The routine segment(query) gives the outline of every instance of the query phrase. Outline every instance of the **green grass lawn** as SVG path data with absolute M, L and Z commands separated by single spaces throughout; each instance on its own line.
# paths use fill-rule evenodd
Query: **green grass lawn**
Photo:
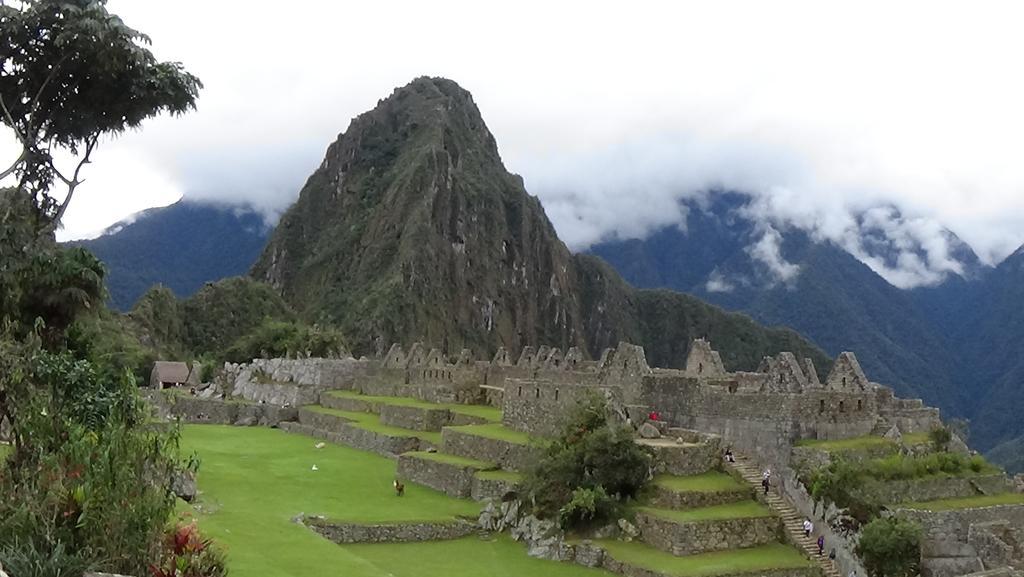
M 434 453 L 423 451 L 405 453 L 406 456 L 412 456 L 418 458 L 444 463 L 461 466 L 473 467 L 483 471 L 497 469 L 496 465 L 481 461 L 444 453 Z
M 751 500 L 706 507 L 683 510 L 676 510 L 645 507 L 639 507 L 638 510 L 666 519 L 679 522 L 688 522 L 745 518 L 755 518 L 772 516 L 771 510 L 766 506 L 756 501 Z
M 410 482 L 402 499 L 393 494 L 396 462 L 376 455 L 330 444 L 316 450 L 317 439 L 271 429 L 205 425 L 185 426 L 181 445 L 186 452 L 196 451 L 201 460 L 199 487 L 202 493 L 195 515 L 206 534 L 226 546 L 232 577 L 476 577 L 483 574 L 501 577 L 608 577 L 608 573 L 571 565 L 528 558 L 524 547 L 505 537 L 483 540 L 475 536 L 453 541 L 427 543 L 338 546 L 289 519 L 301 513 L 354 522 L 381 523 L 408 521 L 447 521 L 462 516 L 476 516 L 479 504 L 450 497 Z
M 883 437 L 868 435 L 854 438 L 834 440 L 827 440 L 805 439 L 797 442 L 795 446 L 830 451 L 857 450 L 889 446 L 895 447 L 895 443 L 892 441 Z
M 904 508 L 937 511 L 942 511 L 999 505 L 1024 504 L 1024 494 L 1018 493 L 1005 493 L 993 495 L 984 495 L 971 497 L 943 499 L 931 501 L 902 503 L 897 506 Z
M 441 432 L 418 431 L 385 425 L 381 423 L 379 415 L 372 413 L 345 411 L 314 405 L 308 405 L 303 408 L 317 412 L 342 417 L 350 420 L 352 425 L 362 429 L 397 437 L 416 437 L 427 441 L 436 446 L 441 446 Z
M 903 443 L 907 445 L 915 445 L 922 444 L 930 442 L 929 439 L 929 432 L 920 432 L 918 433 L 903 434 L 902 437 Z
M 506 427 L 498 423 L 490 423 L 492 424 L 468 425 L 452 427 L 445 427 L 451 429 L 468 434 L 524 445 L 530 444 L 531 438 L 528 434 Z
M 638 542 L 625 542 L 614 540 L 601 540 L 596 543 L 604 548 L 613 558 L 632 565 L 678 577 L 708 577 L 716 575 L 777 569 L 787 569 L 813 566 L 813 562 L 803 557 L 797 549 L 781 544 L 772 544 L 749 548 L 678 557 Z
M 356 399 L 379 404 L 386 404 L 396 406 L 413 407 L 427 409 L 434 409 L 443 408 L 457 413 L 480 418 L 493 422 L 499 422 L 503 419 L 501 409 L 484 405 L 471 405 L 452 403 L 431 403 L 411 398 L 364 395 L 350 391 L 331 391 L 326 394 L 334 397 Z
M 703 474 L 686 476 L 658 475 L 653 481 L 655 485 L 676 492 L 700 492 L 705 493 L 722 492 L 749 489 L 746 484 L 742 483 L 726 473 L 712 471 Z

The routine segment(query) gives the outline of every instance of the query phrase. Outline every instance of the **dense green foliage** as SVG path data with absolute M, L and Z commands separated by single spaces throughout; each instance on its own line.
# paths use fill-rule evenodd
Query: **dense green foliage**
M 609 418 L 604 400 L 595 395 L 582 400 L 567 417 L 565 427 L 561 435 L 548 446 L 542 458 L 527 474 L 524 480 L 524 493 L 539 516 L 558 519 L 564 528 L 580 527 L 609 521 L 618 512 L 620 503 L 637 496 L 648 480 L 652 457 L 634 442 L 632 430 L 628 426 L 614 424 Z
M 878 484 L 887 481 L 902 481 L 920 479 L 938 475 L 963 476 L 985 473 L 998 473 L 998 469 L 989 464 L 980 456 L 968 456 L 957 453 L 943 452 L 933 452 L 919 455 L 909 455 L 897 453 L 875 459 L 853 460 L 833 455 L 829 465 L 802 474 L 814 500 L 828 505 L 833 504 L 846 509 L 851 517 L 860 523 L 866 523 L 877 516 L 885 504 L 879 496 Z
M 0 482 L 0 543 L 7 544 L 0 552 L 3 564 L 17 575 L 32 573 L 17 564 L 38 562 L 40 553 L 50 564 L 38 574 L 56 574 L 59 567 L 104 569 L 121 573 L 141 574 L 155 554 L 164 524 L 174 510 L 174 494 L 170 491 L 173 475 L 183 465 L 177 462 L 177 436 L 141 427 L 149 411 L 138 398 L 132 379 L 101 380 L 90 362 L 76 359 L 69 353 L 56 354 L 38 350 L 26 364 L 26 387 L 14 402 L 17 408 L 15 451 Z
M 339 356 L 345 352 L 345 341 L 339 331 L 314 326 L 310 327 L 297 322 L 266 321 L 252 332 L 241 337 L 224 352 L 224 360 L 237 363 L 248 362 L 255 358 L 274 358 L 304 356 L 327 358 Z
M 265 245 L 269 230 L 259 213 L 239 207 L 204 204 L 183 200 L 169 206 L 151 209 L 134 216 L 130 222 L 120 223 L 98 238 L 73 242 L 77 246 L 83 246 L 102 260 L 108 271 L 106 279 L 112 307 L 127 312 L 152 285 L 163 285 L 180 298 L 190 297 L 207 283 L 228 277 L 246 274 Z
M 175 63 L 160 63 L 141 45 L 149 40 L 106 11 L 103 0 L 26 0 L 0 4 L 0 122 L 12 129 L 23 151 L 0 178 L 14 175 L 18 187 L 0 190 L 0 430 L 13 444 L 0 472 L 0 564 L 19 577 L 77 576 L 87 569 L 141 575 L 158 556 L 160 541 L 174 507 L 173 481 L 190 464 L 179 461 L 176 430 L 164 431 L 148 426 L 149 409 L 141 402 L 130 371 L 131 353 L 112 350 L 111 340 L 96 342 L 103 329 L 104 267 L 83 248 L 58 248 L 52 235 L 80 182 L 80 172 L 102 135 L 117 134 L 160 112 L 180 113 L 192 107 L 200 82 Z M 65 177 L 53 164 L 53 153 L 81 154 L 73 174 Z M 67 185 L 59 204 L 49 192 L 55 179 Z
M 864 526 L 856 549 L 870 577 L 910 577 L 918 574 L 922 529 L 917 523 L 896 518 L 878 518 Z

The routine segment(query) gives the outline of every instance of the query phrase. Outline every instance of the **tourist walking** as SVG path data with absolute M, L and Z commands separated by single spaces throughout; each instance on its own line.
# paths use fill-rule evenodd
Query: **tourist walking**
M 809 537 L 813 529 L 813 524 L 809 519 L 805 519 L 803 523 L 803 527 L 805 535 L 805 537 Z
M 770 482 L 767 476 L 762 479 L 762 486 L 764 491 L 764 495 L 768 495 L 770 486 Z
M 825 540 L 823 535 L 819 535 L 818 540 L 817 538 L 818 554 L 819 556 L 823 555 L 823 551 L 825 546 Z

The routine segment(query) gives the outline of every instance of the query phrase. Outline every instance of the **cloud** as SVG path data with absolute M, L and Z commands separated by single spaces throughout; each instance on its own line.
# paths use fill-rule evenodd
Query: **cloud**
M 765 266 L 776 282 L 789 283 L 795 280 L 800 271 L 800 266 L 788 262 L 782 257 L 781 250 L 782 235 L 771 226 L 763 226 L 762 237 L 746 249 L 751 258 Z
M 709 292 L 716 293 L 728 293 L 735 290 L 735 285 L 727 279 L 716 269 L 711 272 L 704 288 Z
M 946 226 L 970 244 L 985 263 L 995 263 L 1024 243 L 1024 166 L 1017 157 L 1024 128 L 1024 80 L 1015 73 L 1024 41 L 1017 29 L 1024 7 L 1012 2 L 967 7 L 955 2 L 859 3 L 853 8 L 818 2 L 644 3 L 627 10 L 616 4 L 527 0 L 505 8 L 453 1 L 380 3 L 295 0 L 286 11 L 270 0 L 165 3 L 110 0 L 108 8 L 151 36 L 158 58 L 181 61 L 206 83 L 196 112 L 177 118 L 159 118 L 103 147 L 69 213 L 64 238 L 96 232 L 136 210 L 186 197 L 252 205 L 271 219 L 292 202 L 329 145 L 354 117 L 418 75 L 443 75 L 458 81 L 474 95 L 510 169 L 523 175 L 530 192 L 539 196 L 562 237 L 577 250 L 605 238 L 640 237 L 662 226 L 686 226 L 681 199 L 699 202 L 708 189 L 720 188 L 750 192 L 753 211 L 777 232 L 794 226 L 847 248 L 891 281 L 907 287 L 957 271 L 956 249 L 941 230 Z M 866 230 L 891 237 L 887 250 L 861 242 Z M 864 214 L 877 207 L 894 207 L 901 217 Z

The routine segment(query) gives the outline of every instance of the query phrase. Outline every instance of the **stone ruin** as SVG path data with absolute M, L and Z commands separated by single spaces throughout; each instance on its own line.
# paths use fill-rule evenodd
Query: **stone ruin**
M 339 389 L 371 396 L 409 397 L 432 403 L 489 404 L 501 408 L 504 427 L 533 435 L 551 436 L 560 430 L 566 411 L 585 395 L 600 394 L 622 420 L 641 427 L 651 412 L 659 415 L 658 427 L 648 427 L 641 441 L 657 446 L 659 435 L 681 435 L 699 431 L 701 457 L 713 465 L 726 445 L 780 471 L 788 470 L 796 442 L 805 439 L 846 439 L 870 434 L 895 438 L 940 427 L 939 410 L 925 406 L 920 399 L 898 399 L 889 387 L 869 381 L 852 352 L 841 353 L 824 379 L 820 379 L 812 361 L 787 352 L 765 357 L 755 371 L 728 371 L 719 355 L 705 339 L 693 340 L 684 369 L 650 368 L 643 347 L 624 342 L 589 361 L 579 348 L 525 347 L 517 354 L 500 347 L 490 359 L 475 359 L 467 349 L 451 357 L 421 343 L 391 345 L 385 354 L 373 359 L 257 359 L 241 365 L 226 364 L 219 385 L 233 400 L 232 411 L 209 418 L 217 410 L 195 400 L 180 403 L 186 413 L 202 411 L 192 422 L 216 422 L 218 418 L 236 424 L 289 425 L 288 430 L 304 431 L 301 410 L 296 414 L 292 408 L 323 402 L 322 392 Z M 990 558 L 1011 558 L 1020 552 L 1003 546 L 1018 535 L 1020 509 L 965 523 L 960 516 L 925 516 L 925 527 L 939 526 L 933 543 L 959 542 L 955 550 L 985 551 Z M 369 438 L 364 431 L 342 426 L 343 431 L 321 437 L 368 450 L 395 455 L 432 447 L 406 439 Z M 527 455 L 509 454 L 507 446 L 490 447 L 480 439 L 445 429 L 445 442 L 461 442 L 468 455 L 518 471 Z M 927 577 L 953 577 L 953 569 L 989 568 L 977 553 L 966 560 L 938 562 Z M 437 465 L 427 460 L 406 460 L 406 473 L 426 479 L 438 477 Z M 465 482 L 462 490 L 475 497 L 486 488 Z M 410 419 L 393 407 L 380 418 Z M 453 417 L 438 409 L 439 423 Z M 331 417 L 306 413 L 307 419 Z M 1009 519 L 1009 529 L 999 524 Z

